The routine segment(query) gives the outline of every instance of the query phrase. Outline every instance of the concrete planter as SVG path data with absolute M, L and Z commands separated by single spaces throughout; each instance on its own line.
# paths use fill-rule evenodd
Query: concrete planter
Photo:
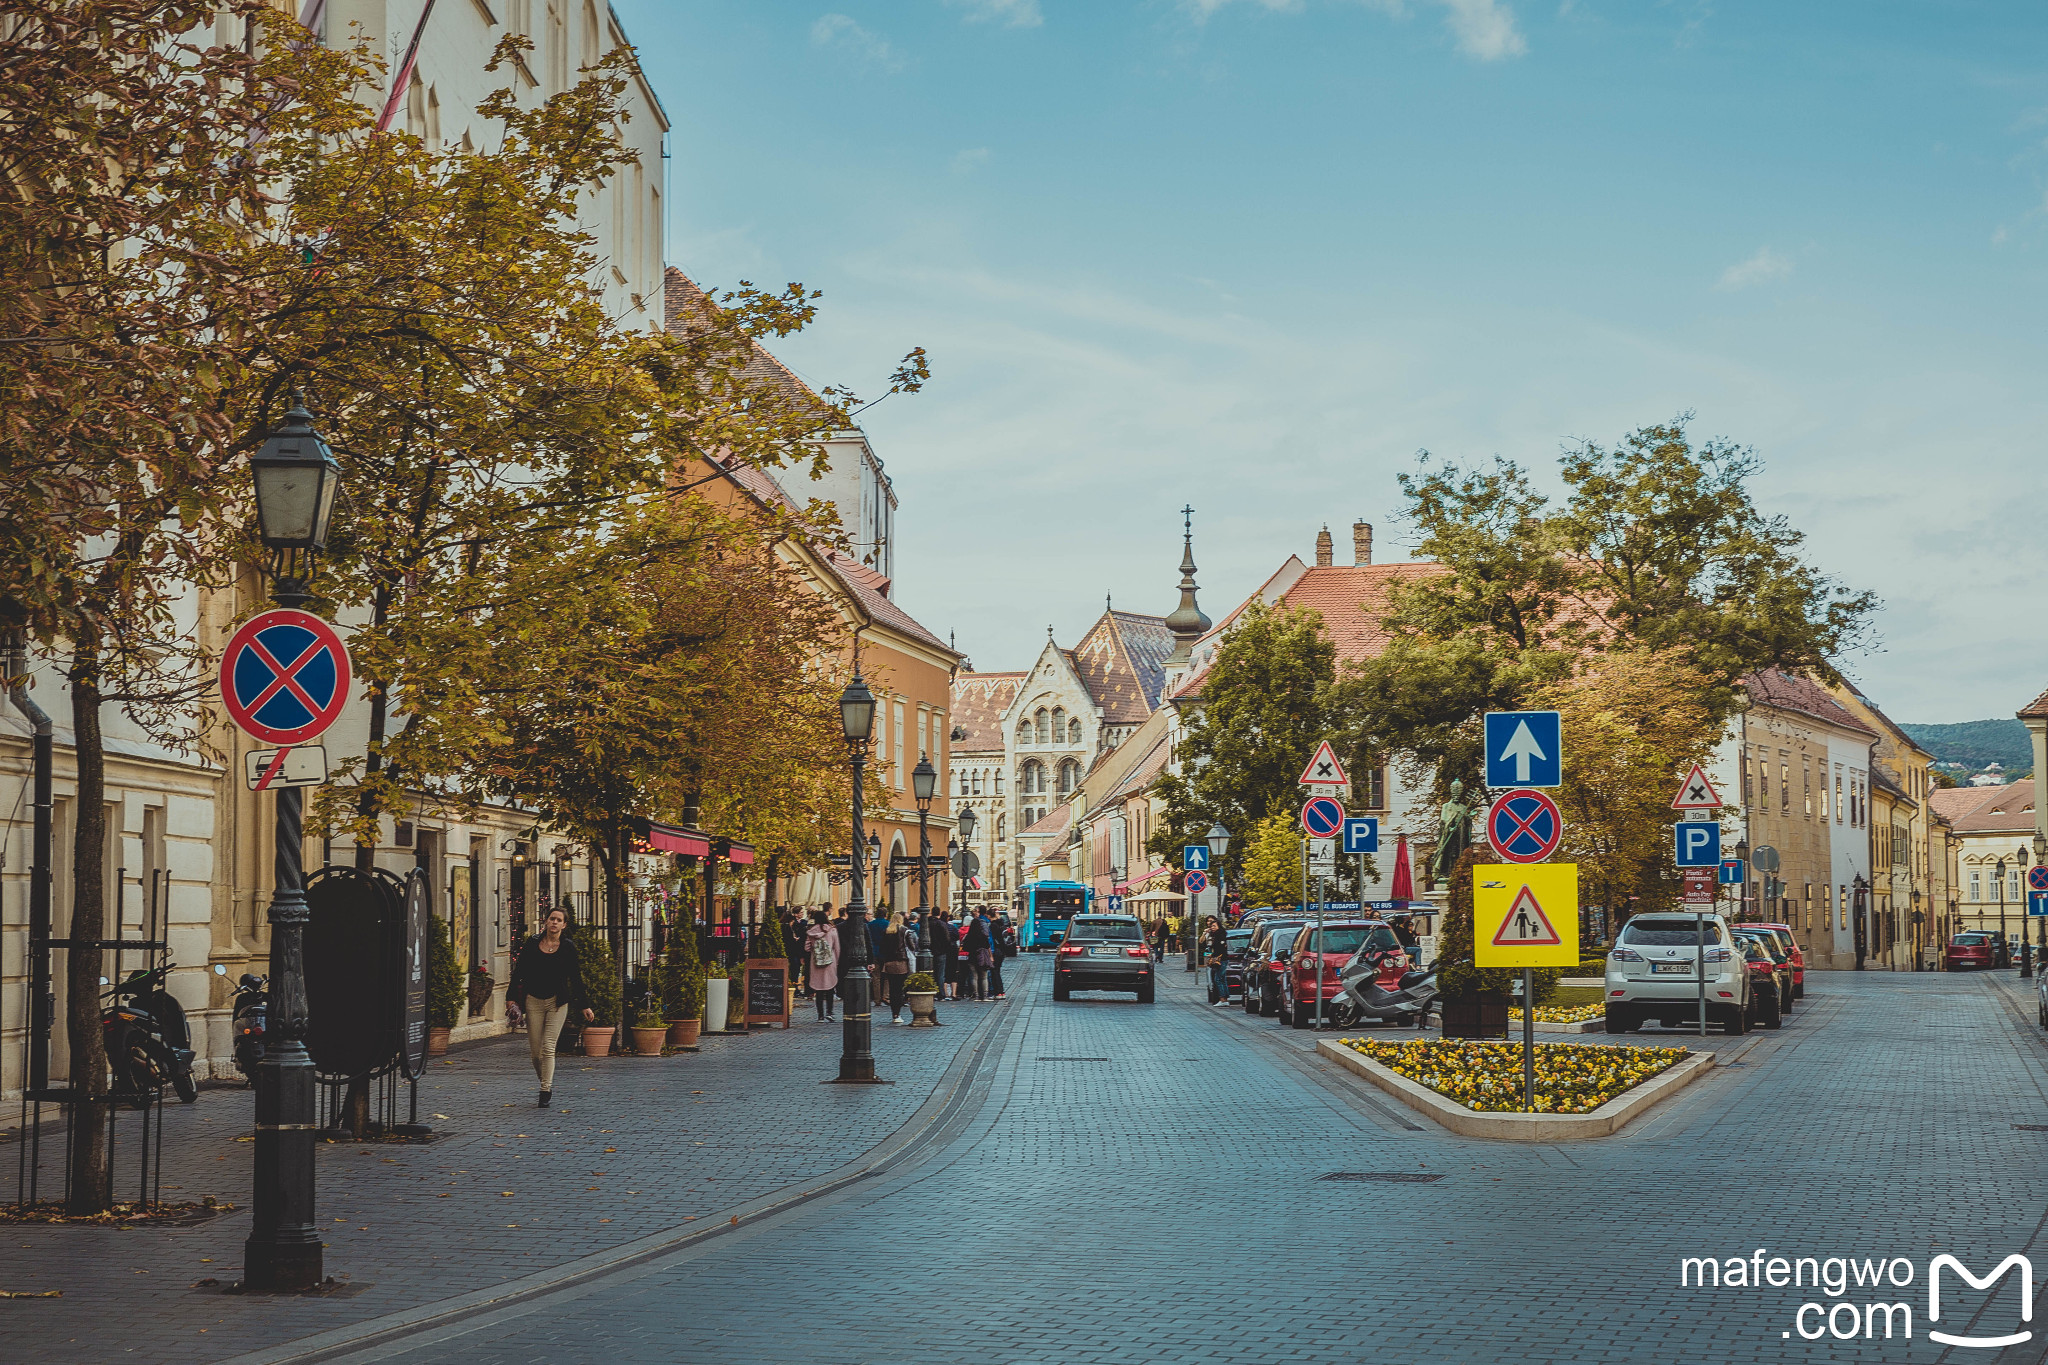
M 703 1017 L 705 1031 L 715 1033 L 725 1032 L 727 1026 L 730 980 L 723 978 L 707 978 L 703 981 L 705 1010 Z
M 1698 1052 L 1584 1115 L 1476 1112 L 1331 1039 L 1317 1042 L 1317 1054 L 1368 1081 L 1453 1132 L 1470 1137 L 1517 1141 L 1548 1142 L 1574 1141 L 1610 1136 L 1699 1077 L 1716 1062 L 1712 1052 Z
M 911 1023 L 912 1027 L 937 1025 L 935 1003 L 938 994 L 934 992 L 908 992 L 905 997 L 913 1016 Z

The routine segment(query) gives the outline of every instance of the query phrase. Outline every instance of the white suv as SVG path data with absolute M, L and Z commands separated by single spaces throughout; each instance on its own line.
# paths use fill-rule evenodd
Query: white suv
M 1697 1023 L 1700 986 L 1696 961 L 1701 934 L 1693 915 L 1674 912 L 1640 914 L 1626 923 L 1608 957 L 1605 978 L 1606 1032 L 1624 1034 L 1653 1019 L 1668 1027 Z M 1717 914 L 1704 918 L 1707 1017 L 1729 1034 L 1746 1034 L 1754 1019 L 1755 1009 L 1745 957 L 1732 941 L 1726 922 Z

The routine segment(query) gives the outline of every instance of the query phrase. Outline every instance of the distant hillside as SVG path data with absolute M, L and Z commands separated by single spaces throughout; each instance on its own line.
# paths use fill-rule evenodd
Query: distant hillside
M 1900 728 L 1938 759 L 1962 764 L 1974 771 L 1980 771 L 1995 761 L 2007 769 L 2029 770 L 2032 765 L 2031 743 L 2025 726 L 2018 719 L 1988 719 L 1972 722 L 1945 724 L 1901 724 Z

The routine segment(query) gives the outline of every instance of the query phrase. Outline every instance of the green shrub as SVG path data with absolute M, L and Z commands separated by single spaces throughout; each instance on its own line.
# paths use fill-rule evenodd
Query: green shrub
M 731 973 L 721 964 L 713 963 L 706 967 L 703 974 L 706 979 L 730 979 Z
M 686 922 L 672 927 L 667 935 L 662 961 L 656 970 L 656 985 L 666 1017 L 673 1019 L 690 1019 L 700 1015 L 703 1007 L 703 968 L 694 924 Z M 686 913 L 681 917 L 686 921 L 690 918 Z
M 585 1006 L 592 1011 L 593 1017 L 588 1023 L 595 1027 L 617 1027 L 623 1004 L 616 959 L 604 934 L 594 927 L 577 925 L 567 931 L 574 939 L 582 980 L 582 990 Z
M 1606 959 L 1602 957 L 1583 960 L 1571 974 L 1583 977 L 1595 977 L 1604 976 L 1606 968 Z
M 757 937 L 754 946 L 754 957 L 765 959 L 787 959 L 790 955 L 780 915 L 770 912 Z
M 449 922 L 436 916 L 433 920 L 434 930 L 430 937 L 428 971 L 428 1007 L 429 1023 L 431 1027 L 452 1028 L 459 1022 L 466 1001 L 462 975 L 452 946 L 452 931 Z
M 1442 994 L 1450 998 L 1467 998 L 1481 991 L 1493 990 L 1509 996 L 1518 986 L 1521 968 L 1477 968 L 1473 963 L 1474 866 L 1478 860 L 1478 850 L 1468 849 L 1451 874 L 1443 937 L 1439 945 L 1439 981 Z M 1557 981 L 1568 969 L 1540 967 L 1533 972 L 1532 982 L 1537 1006 L 1548 1003 L 1557 990 Z
M 906 992 L 928 993 L 937 991 L 937 982 L 931 973 L 923 972 L 916 972 L 909 975 L 906 982 Z

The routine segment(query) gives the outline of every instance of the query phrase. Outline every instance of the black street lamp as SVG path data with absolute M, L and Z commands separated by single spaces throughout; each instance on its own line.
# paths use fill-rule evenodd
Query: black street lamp
M 2005 906 L 2005 881 L 2007 864 L 2003 858 L 1995 862 L 1995 888 L 2000 920 L 2000 948 L 2008 957 L 2008 961 L 2005 965 L 2010 965 L 2010 943 Z
M 928 935 L 930 910 L 927 863 L 930 849 L 928 829 L 929 810 L 935 797 L 938 775 L 926 755 L 922 755 L 912 773 L 912 792 L 919 814 L 919 896 L 917 922 L 920 944 L 917 967 L 919 971 L 929 971 Z
M 1229 844 L 1230 834 L 1218 821 L 1213 823 L 1203 839 L 1210 851 L 1210 882 L 1216 893 L 1216 917 L 1220 926 L 1223 919 L 1223 887 L 1220 878 L 1220 864 Z M 1188 912 L 1184 917 L 1184 925 L 1188 938 L 1185 967 L 1189 973 L 1197 970 L 1201 931 L 1197 897 L 1189 896 Z
M 877 700 L 858 672 L 839 700 L 844 738 L 848 744 L 852 771 L 851 892 L 846 921 L 845 969 L 841 976 L 841 997 L 845 1007 L 838 1082 L 872 1083 L 876 1081 L 872 1046 L 870 943 L 864 919 L 867 839 L 863 829 L 865 760 L 872 733 Z
M 309 917 L 303 874 L 303 787 L 277 788 L 273 894 L 269 902 L 271 1038 L 255 1073 L 254 1176 L 251 1232 L 245 1242 L 243 1287 L 260 1291 L 296 1291 L 318 1286 L 324 1275 L 323 1243 L 315 1222 L 314 1144 L 316 1123 L 314 1067 L 305 1046 L 307 1010 L 304 968 L 304 930 Z M 297 396 L 283 426 L 268 437 L 250 461 L 261 539 L 273 552 L 273 599 L 279 607 L 302 608 L 311 600 L 309 583 L 315 555 L 324 548 L 341 469 Z
M 2019 975 L 2023 978 L 2030 978 L 2033 974 L 2030 940 L 2025 927 L 2027 918 L 2023 915 L 2020 937 L 2020 970 Z M 2030 854 L 2029 848 L 2023 844 L 2016 851 L 2016 861 L 2023 874 L 2028 865 Z M 2025 906 L 2027 902 L 2022 898 L 2021 906 Z

